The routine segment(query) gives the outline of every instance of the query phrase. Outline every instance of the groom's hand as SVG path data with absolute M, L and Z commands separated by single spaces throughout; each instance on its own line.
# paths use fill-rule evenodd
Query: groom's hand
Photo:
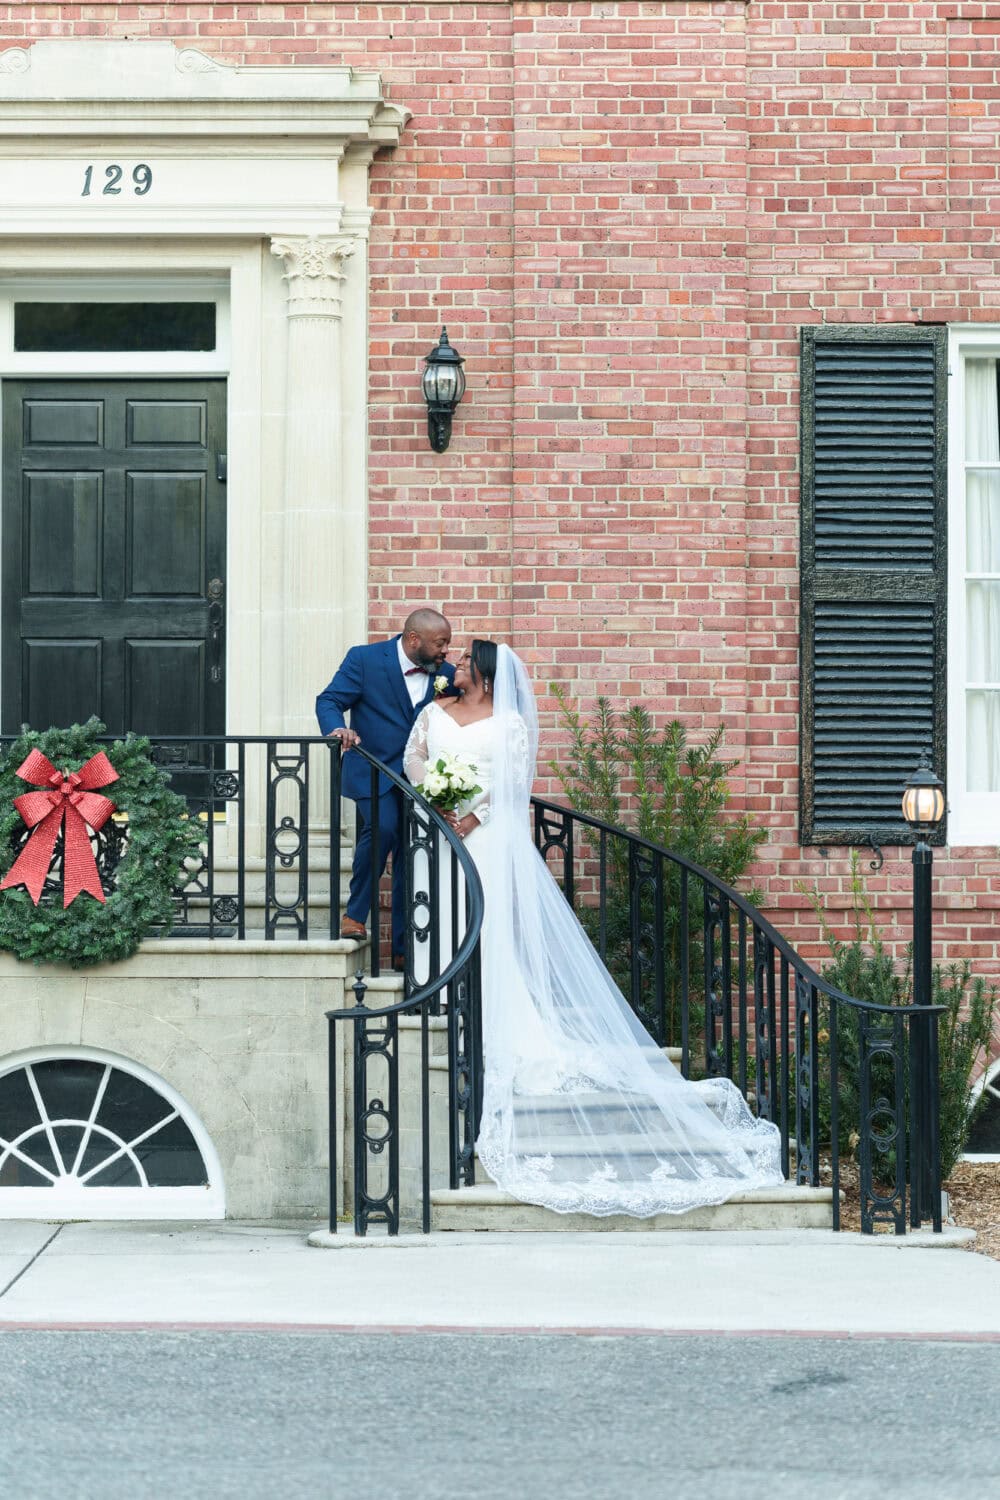
M 352 729 L 346 727 L 333 730 L 327 737 L 339 740 L 343 749 L 348 750 L 361 744 L 360 735 Z

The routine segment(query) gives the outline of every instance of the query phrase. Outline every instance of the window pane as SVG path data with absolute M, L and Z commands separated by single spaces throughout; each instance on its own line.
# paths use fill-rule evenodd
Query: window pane
M 47 1112 L 50 1119 L 86 1120 L 89 1116 L 99 1085 L 105 1071 L 104 1065 L 92 1061 L 77 1059 L 55 1059 L 34 1064 L 32 1069 Z
M 976 359 L 965 362 L 965 457 L 967 462 L 995 462 L 1000 460 L 1000 423 L 998 417 L 997 364 L 995 359 Z
M 970 582 L 967 586 L 967 663 L 966 677 L 969 682 L 1000 683 L 1000 582 Z
M 14 350 L 29 352 L 136 352 L 213 351 L 216 346 L 216 304 L 209 302 L 93 303 L 19 302 L 14 307 Z
M 972 792 L 1000 792 L 1000 691 L 970 691 L 967 695 L 967 723 L 966 727 L 968 788 Z
M 966 473 L 966 567 L 971 572 L 1000 572 L 1000 471 L 973 471 Z

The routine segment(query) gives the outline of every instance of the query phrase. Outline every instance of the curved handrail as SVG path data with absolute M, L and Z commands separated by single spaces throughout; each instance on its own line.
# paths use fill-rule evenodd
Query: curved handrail
M 436 997 L 468 964 L 480 936 L 484 912 L 484 895 L 478 871 L 463 843 L 437 811 L 412 785 L 359 745 L 352 747 L 351 753 L 359 753 L 381 775 L 387 778 L 408 797 L 427 811 L 456 855 L 471 895 L 470 909 L 464 937 L 452 959 L 442 972 L 398 1003 L 376 1009 L 364 1005 L 326 1013 L 336 1021 L 360 1017 L 375 1018 L 415 1010 Z
M 813 986 L 829 997 L 872 1012 L 894 1014 L 923 1014 L 944 1012 L 945 1006 L 893 1005 L 867 1001 L 852 996 L 832 985 L 802 957 L 764 915 L 750 901 L 722 879 L 690 859 L 618 825 L 606 823 L 566 805 L 533 796 L 530 801 L 534 808 L 570 818 L 607 834 L 613 834 L 668 860 L 714 887 L 749 918 L 764 934 L 773 945 L 775 950 Z

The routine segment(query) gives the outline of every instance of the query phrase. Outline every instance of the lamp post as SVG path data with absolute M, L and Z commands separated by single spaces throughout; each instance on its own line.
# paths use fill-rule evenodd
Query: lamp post
M 428 432 L 431 447 L 438 453 L 444 452 L 450 443 L 452 416 L 466 389 L 466 379 L 462 367 L 464 360 L 449 342 L 446 328 L 442 328 L 439 343 L 425 356 L 425 368 L 422 375 L 422 389 L 428 408 Z
M 916 835 L 912 856 L 913 878 L 913 931 L 912 936 L 913 1004 L 926 1008 L 932 1004 L 932 871 L 933 853 L 927 837 L 938 827 L 945 813 L 944 786 L 931 768 L 926 756 L 907 784 L 902 799 L 902 814 Z M 925 1217 L 934 1217 L 935 1229 L 940 1228 L 940 1193 L 934 1163 L 939 1156 L 937 1094 L 936 1086 L 937 1058 L 936 1015 L 911 1017 L 911 1226 L 917 1228 Z

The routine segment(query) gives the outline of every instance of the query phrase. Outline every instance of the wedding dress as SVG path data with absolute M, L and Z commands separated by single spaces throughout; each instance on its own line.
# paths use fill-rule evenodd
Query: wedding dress
M 426 765 L 447 752 L 475 765 L 481 792 L 458 810 L 475 812 L 481 823 L 464 841 L 483 881 L 485 912 L 481 942 L 484 1070 L 484 1104 L 477 1149 L 482 1164 L 496 1184 L 519 1200 L 562 1212 L 645 1217 L 719 1204 L 737 1193 L 782 1183 L 779 1129 L 754 1117 L 738 1089 L 727 1079 L 687 1082 L 646 1032 L 616 985 L 534 846 L 529 826 L 529 801 L 539 738 L 534 698 L 524 666 L 508 647 L 499 646 L 493 717 L 463 725 L 437 703 L 428 704 L 416 721 L 403 760 L 409 780 L 421 783 Z

